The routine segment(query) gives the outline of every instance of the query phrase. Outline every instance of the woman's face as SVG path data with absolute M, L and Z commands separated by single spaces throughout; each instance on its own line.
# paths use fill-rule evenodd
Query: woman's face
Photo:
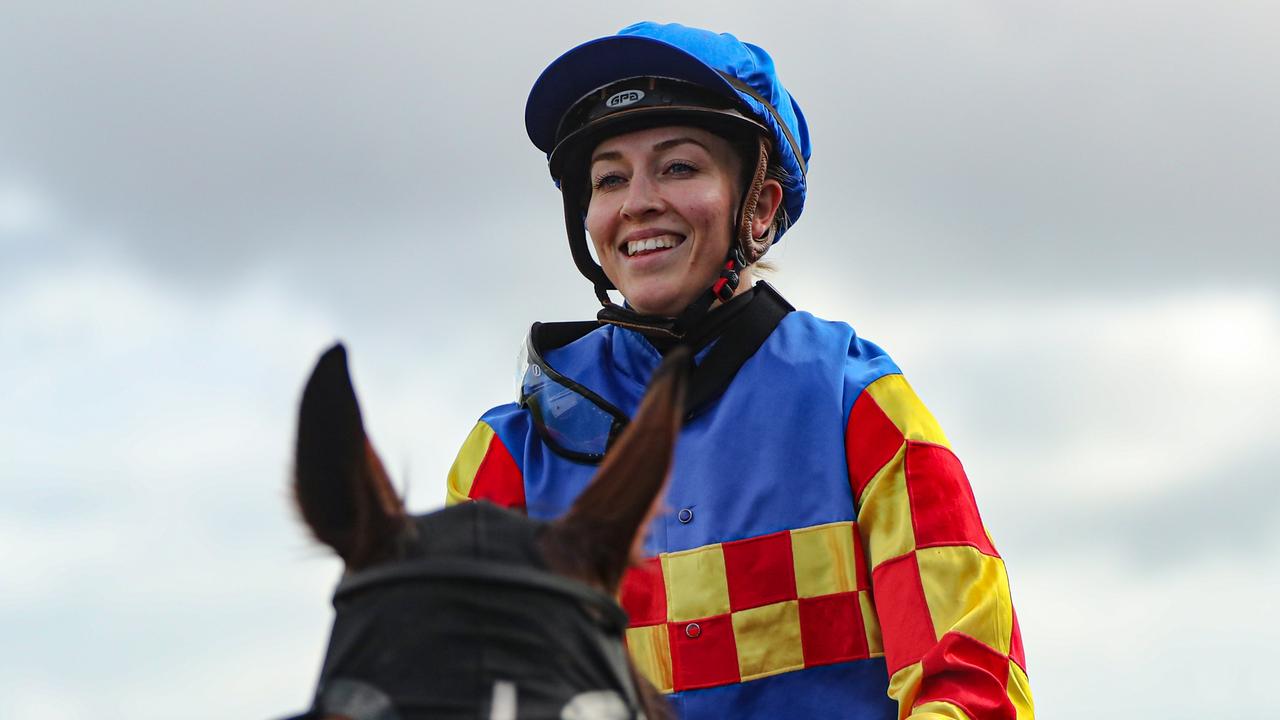
M 676 316 L 713 284 L 728 253 L 741 162 L 726 139 L 694 127 L 659 127 L 615 136 L 602 141 L 593 152 L 590 165 L 591 194 L 585 223 L 603 269 L 635 311 L 648 314 Z M 750 285 L 746 278 L 740 287 Z

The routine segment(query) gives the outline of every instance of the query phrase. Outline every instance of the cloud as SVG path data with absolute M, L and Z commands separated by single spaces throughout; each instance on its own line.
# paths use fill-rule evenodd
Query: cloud
M 633 7 L 379 5 L 375 8 L 292 2 L 185 7 L 129 3 L 66 10 L 48 2 L 7 6 L 0 38 L 0 370 L 10 380 L 0 424 L 0 550 L 11 573 L 0 607 L 6 646 L 25 661 L 0 678 L 2 717 L 158 717 L 269 716 L 305 706 L 322 650 L 337 562 L 311 544 L 291 515 L 286 487 L 295 398 L 316 354 L 337 337 L 347 342 L 372 439 L 418 511 L 438 507 L 452 454 L 482 410 L 513 398 L 515 358 L 530 321 L 589 317 L 595 303 L 566 253 L 557 195 L 521 127 L 524 98 L 537 71 L 566 48 L 635 20 Z M 1280 347 L 1276 244 L 1280 98 L 1259 92 L 1280 60 L 1275 8 L 1259 3 L 1166 5 L 1156 16 L 1136 4 L 1085 2 L 1065 7 L 819 4 L 779 15 L 776 3 L 657 3 L 647 13 L 732 30 L 769 48 L 813 126 L 815 151 L 806 216 L 771 255 L 782 268 L 773 280 L 798 307 L 849 322 L 891 351 L 955 443 L 1011 572 L 1041 706 L 1089 716 L 1237 714 L 1259 702 L 1271 634 L 1257 626 L 1277 588 L 1274 477 Z M 1193 657 L 1234 658 L 1192 674 L 1171 697 L 1167 678 Z
M 241 659 L 274 642 L 276 654 L 291 653 L 298 663 L 265 674 L 290 679 L 298 702 L 318 660 L 327 614 L 324 598 L 336 572 L 335 561 L 305 562 L 322 554 L 310 548 L 291 517 L 285 488 L 294 398 L 313 351 L 332 335 L 324 319 L 263 287 L 245 287 L 230 297 L 197 304 L 141 280 L 138 274 L 103 257 L 53 272 L 32 273 L 0 290 L 0 368 L 15 389 L 0 420 L 0 546 L 14 573 L 0 604 L 8 647 L 26 659 L 4 679 L 15 717 L 29 717 L 48 688 L 59 688 L 65 699 L 49 707 L 74 716 L 86 702 L 102 717 L 127 716 L 144 706 L 143 717 L 167 714 L 146 699 L 164 697 L 171 707 L 223 707 L 208 679 L 182 670 L 232 655 Z M 257 715 L 275 711 L 259 696 Z
M 1280 372 L 1269 359 L 1280 356 L 1280 297 L 1272 290 L 1257 288 L 1190 289 L 1161 295 L 1091 295 L 924 300 L 901 306 L 880 305 L 873 293 L 855 290 L 851 297 L 822 275 L 787 272 L 777 279 L 793 301 L 822 315 L 849 318 L 863 336 L 884 344 L 945 428 L 971 478 L 989 527 L 1001 542 L 1045 560 L 1086 547 L 1143 567 L 1177 560 L 1185 554 L 1241 553 L 1257 558 L 1280 512 L 1280 493 L 1271 481 L 1277 463 L 1272 430 L 1279 422 Z
M 1140 572 L 1093 545 L 1081 546 L 1079 552 L 1039 560 L 1028 557 L 1010 567 L 1011 582 L 1026 646 L 1030 677 L 1038 706 L 1086 717 L 1145 717 L 1198 718 L 1223 712 L 1242 713 L 1266 706 L 1269 666 L 1264 660 L 1279 638 L 1275 629 L 1257 621 L 1266 616 L 1280 588 L 1280 579 L 1258 559 L 1273 557 L 1279 548 L 1274 534 L 1254 552 L 1182 555 L 1176 547 L 1168 550 L 1171 560 L 1152 572 Z M 1084 533 L 1061 534 L 1064 545 Z M 1222 687 L 1236 688 L 1230 698 L 1223 698 Z M 1175 692 L 1170 692 L 1173 677 L 1178 678 Z
M 1271 196 L 1280 149 L 1280 101 L 1257 96 L 1280 52 L 1267 38 L 1280 23 L 1273 8 L 1252 2 L 1220 10 L 1182 3 L 1153 15 L 1136 4 L 1088 3 L 1030 10 L 994 5 L 981 9 L 930 3 L 907 6 L 847 6 L 844 22 L 816 23 L 800 45 L 803 59 L 840 47 L 843 62 L 808 63 L 794 80 L 814 126 L 813 205 L 840 209 L 810 225 L 844 240 L 845 253 L 830 258 L 899 268 L 916 279 L 975 292 L 991 286 L 1064 289 L 1082 285 L 1120 289 L 1228 277 L 1267 280 L 1260 266 L 1241 266 L 1240 258 L 1276 258 L 1266 230 L 1277 220 Z M 889 288 L 893 275 L 868 279 Z
M 14 380 L 0 429 L 0 553 L 7 557 L 12 580 L 0 601 L 0 621 L 9 647 L 27 659 L 3 680 L 5 717 L 33 717 L 52 688 L 65 695 L 49 712 L 76 717 L 88 705 L 101 717 L 159 717 L 187 707 L 191 717 L 275 715 L 305 705 L 320 660 L 330 611 L 327 599 L 340 568 L 336 560 L 312 543 L 296 520 L 286 488 L 297 396 L 317 353 L 338 335 L 346 336 L 372 436 L 416 509 L 438 508 L 452 455 L 485 405 L 508 400 L 517 336 L 513 336 L 509 356 L 474 362 L 451 347 L 432 349 L 432 339 L 379 323 L 348 324 L 338 311 L 345 286 L 326 286 L 329 303 L 281 291 L 291 287 L 287 277 L 250 280 L 222 295 L 194 294 L 106 254 L 57 264 L 27 263 L 13 283 L 0 286 L 0 373 Z
M 6 240 L 11 241 L 16 238 L 45 228 L 50 221 L 52 212 L 47 200 L 39 193 L 21 183 L 0 178 L 0 243 L 8 244 Z
M 779 18 L 773 4 L 733 4 L 737 35 L 769 46 L 812 123 L 815 146 L 809 208 L 787 243 L 811 247 L 817 262 L 847 267 L 895 265 L 918 280 L 971 293 L 995 287 L 1159 287 L 1238 276 L 1261 280 L 1278 259 L 1270 231 L 1280 221 L 1272 197 L 1280 164 L 1280 100 L 1257 91 L 1280 56 L 1268 30 L 1278 24 L 1270 6 L 1241 2 L 1224 9 L 1181 3 L 1154 17 L 1135 4 L 1087 3 L 1032 12 L 1008 7 L 813 5 L 793 18 Z M 512 6 L 497 21 L 487 6 L 454 6 L 446 10 L 397 4 L 368 8 L 293 2 L 266 7 L 229 4 L 214 8 L 113 5 L 64 14 L 48 4 L 19 5 L 0 35 L 0 149 L 9 164 L 59 198 L 71 219 L 162 273 L 202 283 L 233 282 L 253 264 L 317 252 L 404 251 L 415 241 L 472 240 L 477 219 L 499 215 L 506 230 L 556 227 L 556 204 L 539 154 L 528 145 L 521 124 L 526 90 L 542 66 L 564 49 L 634 20 L 631 10 Z M 658 2 L 652 14 L 718 25 L 728 4 L 696 9 Z M 892 275 L 870 273 L 860 280 L 897 293 Z

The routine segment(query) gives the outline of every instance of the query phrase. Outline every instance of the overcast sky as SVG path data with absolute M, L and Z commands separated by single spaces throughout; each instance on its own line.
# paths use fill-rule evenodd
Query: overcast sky
M 773 283 L 800 308 L 850 324 L 889 350 L 947 430 L 973 482 L 985 520 L 1008 563 L 1038 706 L 1046 717 L 1236 717 L 1270 707 L 1280 581 L 1280 442 L 1280 6 L 1263 2 L 884 2 L 608 4 L 295 2 L 264 3 L 6 2 L 0 10 L 0 373 L 6 378 L 0 420 L 0 717 L 18 720 L 269 717 L 305 707 L 319 666 L 339 564 L 307 540 L 290 509 L 286 486 L 296 398 L 314 357 L 334 338 L 347 340 L 373 438 L 417 511 L 439 507 L 453 454 L 481 411 L 514 398 L 517 355 L 529 322 L 590 317 L 596 303 L 565 248 L 557 194 L 523 129 L 523 100 L 540 70 L 565 49 L 640 19 L 674 20 L 732 32 L 769 50 L 809 120 L 814 149 L 806 214 L 775 251 Z

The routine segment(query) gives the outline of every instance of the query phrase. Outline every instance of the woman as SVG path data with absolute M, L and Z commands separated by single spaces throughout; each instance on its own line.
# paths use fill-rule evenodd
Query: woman
M 675 25 L 641 23 L 571 50 L 547 67 L 531 91 L 525 115 L 530 138 L 545 153 L 562 194 L 572 255 L 603 305 L 597 322 L 534 325 L 521 401 L 486 412 L 463 446 L 449 477 L 449 502 L 484 498 L 546 517 L 560 513 L 584 486 L 609 442 L 636 407 L 645 383 L 666 349 L 680 342 L 696 349 L 698 361 L 665 504 L 654 519 L 643 563 L 628 574 L 621 599 L 632 620 L 627 642 L 638 668 L 669 697 L 680 717 L 1031 718 L 1033 711 L 1004 566 L 983 528 L 967 479 L 940 429 L 886 353 L 845 326 L 793 310 L 768 284 L 751 284 L 753 266 L 802 214 L 810 149 L 806 121 L 763 50 L 726 35 Z M 612 304 L 611 289 L 620 291 L 626 306 Z

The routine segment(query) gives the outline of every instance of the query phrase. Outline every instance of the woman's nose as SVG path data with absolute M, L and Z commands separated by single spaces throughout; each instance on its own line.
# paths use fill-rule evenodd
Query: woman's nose
M 634 219 L 662 209 L 662 200 L 655 182 L 651 178 L 641 175 L 636 175 L 629 181 L 626 190 L 626 196 L 621 207 L 621 214 L 628 219 Z

